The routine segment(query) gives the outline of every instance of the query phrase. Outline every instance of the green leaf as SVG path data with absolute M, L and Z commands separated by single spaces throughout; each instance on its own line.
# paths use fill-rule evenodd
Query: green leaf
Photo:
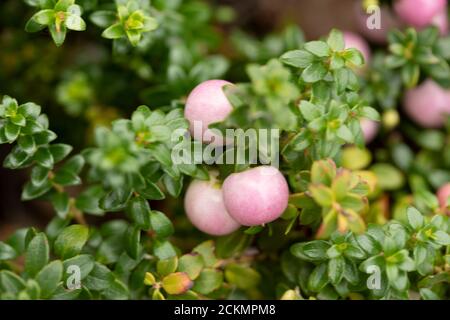
M 7 122 L 5 128 L 5 136 L 7 139 L 7 140 L 11 142 L 16 140 L 20 132 L 20 126 L 18 126 L 14 124 L 11 122 Z
M 33 238 L 28 245 L 26 250 L 25 257 L 25 270 L 29 275 L 33 277 L 48 263 L 49 259 L 49 244 L 47 238 L 44 233 L 37 233 Z
M 27 22 L 25 26 L 25 31 L 31 33 L 38 32 L 44 29 L 47 26 L 37 23 L 33 17 L 27 21 Z
M 103 37 L 109 39 L 117 39 L 122 37 L 125 36 L 125 31 L 123 27 L 120 23 L 117 23 L 112 25 L 103 31 L 102 36 Z
M 218 261 L 214 253 L 215 248 L 214 246 L 214 242 L 210 240 L 202 243 L 195 247 L 192 251 L 195 253 L 199 253 L 202 257 L 206 267 L 214 267 Z
M 130 198 L 132 194 L 130 190 L 123 188 L 119 188 L 111 191 L 103 197 L 100 201 L 100 208 L 101 208 L 106 211 L 119 211 L 123 209 Z
M 168 237 L 172 235 L 174 231 L 173 225 L 171 221 L 167 217 L 165 214 L 159 211 L 152 210 L 150 214 L 150 222 L 152 230 L 155 232 L 158 238 L 163 239 Z
M 23 151 L 28 154 L 32 154 L 36 150 L 36 146 L 35 142 L 34 137 L 26 135 L 28 136 L 23 136 L 19 137 L 18 142 L 18 144 Z
M 322 116 L 322 108 L 315 105 L 307 101 L 303 100 L 302 100 L 299 106 L 300 110 L 301 113 L 305 120 L 310 121 L 311 121 L 321 116 Z
M 162 286 L 165 291 L 169 294 L 176 295 L 182 294 L 189 290 L 192 287 L 193 283 L 186 273 L 180 272 L 175 272 L 177 273 L 173 273 L 166 276 L 162 279 Z
M 23 201 L 30 200 L 37 198 L 44 195 L 46 193 L 52 188 L 52 185 L 48 179 L 46 179 L 41 185 L 37 186 L 36 186 L 30 182 L 27 183 L 24 188 L 22 192 L 21 198 Z
M 330 51 L 328 44 L 322 41 L 310 41 L 305 44 L 305 49 L 313 54 L 318 57 L 326 57 L 329 55 Z
M 48 147 L 40 147 L 37 151 L 34 156 L 35 161 L 43 167 L 51 169 L 53 167 L 54 163 L 54 159 Z
M 0 272 L 0 288 L 4 291 L 13 294 L 13 296 L 17 295 L 18 293 L 26 287 L 24 280 L 17 275 L 12 272 L 8 270 L 3 270 L 1 271 Z
M 127 208 L 127 212 L 129 216 L 136 225 L 144 230 L 148 230 L 151 226 L 150 219 L 150 214 L 151 210 L 147 200 L 139 196 L 131 199 L 128 204 Z
M 56 260 L 45 266 L 36 276 L 36 279 L 39 285 L 41 290 L 41 294 L 43 298 L 47 298 L 51 297 L 51 296 L 58 286 L 58 285 L 62 279 L 63 273 L 63 265 L 60 260 Z
M 441 298 L 434 292 L 430 289 L 426 288 L 422 288 L 421 290 L 420 288 L 420 294 L 423 300 L 441 300 Z
M 98 291 L 104 290 L 110 286 L 114 281 L 114 276 L 111 270 L 110 270 L 105 266 L 97 262 L 96 262 L 92 270 L 87 277 L 83 281 L 84 286 L 85 286 L 91 290 Z
M 344 274 L 344 270 L 346 262 L 342 256 L 341 256 L 329 260 L 328 267 L 328 276 L 331 282 L 335 285 L 339 284 L 342 279 Z
M 310 53 L 306 51 L 302 50 L 292 50 L 294 51 L 289 51 L 283 54 L 280 58 L 281 61 L 285 64 L 299 68 L 305 68 L 309 66 L 314 60 L 314 56 Z
M 88 239 L 89 235 L 89 230 L 87 226 L 81 225 L 71 225 L 63 230 L 58 236 L 55 241 L 54 246 L 55 254 L 64 259 L 70 258 L 80 253 L 83 247 Z
M 79 176 L 75 173 L 71 171 L 65 170 L 58 170 L 55 175 L 53 179 L 54 182 L 62 186 L 69 186 L 80 185 L 82 181 L 81 180 Z
M 188 275 L 191 280 L 195 280 L 199 275 L 204 266 L 203 260 L 201 256 L 197 254 L 188 254 L 181 256 L 178 263 L 178 269 L 180 272 L 184 272 Z
M 170 242 L 168 241 L 163 241 L 155 240 L 153 250 L 155 255 L 160 259 L 167 259 L 176 256 L 176 252 L 174 248 Z
M 439 231 L 434 232 L 433 237 L 437 243 L 438 243 L 441 245 L 446 246 L 450 245 L 450 236 L 448 233 L 441 230 L 437 230 Z
M 148 180 L 146 180 L 146 182 L 145 187 L 141 188 L 138 188 L 138 193 L 146 199 L 151 200 L 161 200 L 165 198 L 164 194 L 158 186 L 158 185 Z
M 420 74 L 420 66 L 412 63 L 409 63 L 402 67 L 401 74 L 403 82 L 407 88 L 412 88 L 416 86 L 419 80 Z
M 356 66 L 360 66 L 364 65 L 365 61 L 363 56 L 361 52 L 358 50 L 354 48 L 348 48 L 350 49 L 346 49 L 343 55 L 346 61 L 350 62 L 352 65 Z
M 175 256 L 168 259 L 159 260 L 157 263 L 157 273 L 161 276 L 165 276 L 176 271 L 178 266 L 178 258 L 179 257 Z
M 293 255 L 301 259 L 309 261 L 318 261 L 316 262 L 327 260 L 328 256 L 327 255 L 327 251 L 330 247 L 330 245 L 327 241 L 321 240 L 314 241 L 303 243 L 299 243 L 292 245 L 290 250 Z
M 99 201 L 104 195 L 104 191 L 101 185 L 95 185 L 90 187 L 89 187 L 82 192 L 78 196 L 75 203 L 77 208 L 86 213 L 98 215 L 102 215 L 104 211 L 100 208 Z
M 310 191 L 313 198 L 320 206 L 325 207 L 330 207 L 334 201 L 334 197 L 331 189 L 323 185 L 310 185 L 309 187 L 309 191 Z
M 210 293 L 219 288 L 222 284 L 223 280 L 223 276 L 222 272 L 214 269 L 206 268 L 201 272 L 199 276 L 195 281 L 194 285 L 192 289 L 194 291 L 205 295 Z
M 303 71 L 302 76 L 303 80 L 308 83 L 313 83 L 317 82 L 325 77 L 327 73 L 326 69 L 321 62 L 317 62 L 310 65 Z
M 24 127 L 26 123 L 26 120 L 24 116 L 18 113 L 17 114 L 10 118 L 11 122 L 16 125 L 20 127 Z
M 261 275 L 255 270 L 249 267 L 241 265 L 235 263 L 231 263 L 226 266 L 225 271 L 225 277 L 228 282 L 229 283 L 234 285 L 238 288 L 245 290 L 251 289 L 257 287 L 261 280 Z
M 61 11 L 66 12 L 70 6 L 74 4 L 75 2 L 75 0 L 58 0 L 55 5 L 55 10 L 57 11 Z
M 18 107 L 18 113 L 28 118 L 29 117 L 36 119 L 39 115 L 41 111 L 41 107 L 38 105 L 32 102 L 28 102 L 23 104 Z
M 330 48 L 335 51 L 341 51 L 345 49 L 345 43 L 344 39 L 343 34 L 341 31 L 334 29 L 330 32 L 330 34 L 327 40 L 327 43 Z
M 38 23 L 39 24 L 44 25 L 48 25 L 52 23 L 55 19 L 55 11 L 50 9 L 44 9 L 46 10 L 41 10 L 34 15 L 31 19 Z
M 3 242 L 0 242 L 0 261 L 3 260 L 11 260 L 15 258 L 16 258 L 17 254 L 16 250 L 12 247 L 9 245 Z
M 65 25 L 61 25 L 60 31 L 56 29 L 56 25 L 53 23 L 54 24 L 50 24 L 49 29 L 53 40 L 56 46 L 58 46 L 58 47 L 62 45 L 65 39 L 67 31 Z
M 117 279 L 115 279 L 103 292 L 102 290 L 102 294 L 106 299 L 115 300 L 125 300 L 129 299 L 129 291 L 127 286 L 121 281 Z
M 179 197 L 180 194 L 182 190 L 183 182 L 183 177 L 182 175 L 180 179 L 175 179 L 170 176 L 171 175 L 165 174 L 163 177 L 163 181 L 166 188 L 170 195 L 174 197 Z
M 363 107 L 362 109 L 361 116 L 368 119 L 375 121 L 379 121 L 380 120 L 380 116 L 377 110 L 373 108 L 369 107 Z
M 415 208 L 413 207 L 409 207 L 407 210 L 407 215 L 408 221 L 411 226 L 414 230 L 417 230 L 421 228 L 424 224 L 424 218 L 422 214 Z
M 68 16 L 65 22 L 66 27 L 71 30 L 79 31 L 83 31 L 86 29 L 86 25 L 83 19 L 79 16 L 73 14 Z
M 71 258 L 67 259 L 63 261 L 64 273 L 64 280 L 66 281 L 71 274 L 69 268 L 72 267 L 78 267 L 80 271 L 80 280 L 84 280 L 90 273 L 93 269 L 95 265 L 95 261 L 93 256 L 92 255 L 84 254 L 80 254 L 82 255 L 77 255 Z
M 15 169 L 19 168 L 25 164 L 26 164 L 30 157 L 27 153 L 22 150 L 20 146 L 15 146 L 5 159 L 3 165 L 5 167 L 11 169 Z
M 314 292 L 318 292 L 322 290 L 328 283 L 327 270 L 327 265 L 326 263 L 322 263 L 315 268 L 311 274 L 308 279 L 308 289 Z
M 141 251 L 140 240 L 141 235 L 141 231 L 138 227 L 134 226 L 130 226 L 127 231 L 125 235 L 125 240 L 126 244 L 125 248 L 130 257 L 134 259 L 137 259 Z
M 65 192 L 55 192 L 52 196 L 51 201 L 55 210 L 60 218 L 66 218 L 70 208 L 70 202 L 69 195 Z
M 73 147 L 69 145 L 65 144 L 53 144 L 49 146 L 49 150 L 52 155 L 53 158 L 55 163 L 60 161 L 62 160 L 72 151 Z

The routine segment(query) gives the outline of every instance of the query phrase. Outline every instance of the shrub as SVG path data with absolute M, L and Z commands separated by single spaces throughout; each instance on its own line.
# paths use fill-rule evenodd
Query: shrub
M 334 28 L 326 37 L 306 42 L 301 31 L 295 25 L 260 40 L 239 29 L 231 32 L 230 41 L 223 41 L 230 31 L 222 26 L 232 21 L 234 11 L 195 0 L 179 1 L 119 0 L 115 1 L 25 0 L 33 8 L 25 28 L 32 33 L 47 28 L 55 45 L 49 46 L 45 31 L 28 35 L 11 26 L 12 40 L 2 45 L 0 83 L 4 92 L 0 106 L 0 143 L 8 150 L 2 166 L 29 174 L 21 195 L 21 201 L 39 200 L 48 202 L 55 214 L 45 227 L 18 228 L 0 242 L 0 299 L 388 299 L 448 299 L 450 276 L 450 231 L 448 189 L 450 178 L 450 123 L 445 103 L 450 82 L 450 38 L 440 33 L 429 18 L 417 27 L 391 30 L 387 36 L 388 46 L 364 54 L 344 40 L 344 33 Z M 0 21 L 11 21 L 5 13 L 23 6 L 16 1 L 7 1 L 0 13 Z M 8 62 L 14 57 L 25 61 L 19 78 Z M 214 128 L 214 142 L 210 136 L 200 141 L 200 136 Z M 194 119 L 201 121 L 201 133 L 195 132 Z M 404 1 L 396 1 L 394 8 L 399 11 Z M 377 34 L 378 43 L 385 41 L 384 35 Z

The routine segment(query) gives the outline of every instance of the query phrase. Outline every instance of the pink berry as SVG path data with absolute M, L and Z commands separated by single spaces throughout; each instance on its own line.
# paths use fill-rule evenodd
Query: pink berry
M 445 7 L 445 8 L 438 13 L 438 14 L 433 17 L 431 24 L 436 26 L 439 28 L 441 35 L 447 35 L 448 33 L 449 26 L 448 23 L 448 16 L 447 7 Z
M 191 133 L 196 140 L 214 144 L 213 145 L 219 146 L 224 144 L 224 138 L 213 133 L 208 127 L 212 123 L 223 121 L 229 115 L 232 110 L 232 106 L 224 93 L 223 88 L 225 85 L 229 85 L 232 83 L 222 80 L 208 80 L 195 87 L 189 95 L 187 99 L 184 113 L 185 117 L 190 123 L 190 129 Z
M 429 79 L 417 87 L 406 92 L 403 101 L 403 107 L 407 115 L 418 124 L 426 128 L 437 128 L 442 127 L 445 123 L 445 119 L 450 113 L 450 90 L 446 90 L 433 81 Z
M 229 234 L 237 230 L 240 226 L 235 220 L 230 217 L 225 207 L 221 189 L 216 183 L 214 177 L 209 181 L 195 180 L 191 182 L 187 190 L 184 200 L 184 205 L 187 216 L 193 225 L 200 230 L 208 234 L 217 236 Z
M 397 17 L 393 13 L 391 9 L 386 5 L 382 5 L 381 9 L 379 14 L 380 22 L 379 28 L 369 28 L 368 21 L 370 22 L 370 19 L 374 19 L 375 16 L 372 16 L 373 12 L 366 13 L 362 8 L 360 2 L 356 0 L 355 5 L 355 10 L 356 22 L 358 27 L 358 31 L 371 41 L 378 44 L 387 44 L 387 35 L 390 30 L 401 27 Z
M 377 134 L 379 130 L 379 122 L 364 118 L 360 120 L 361 127 L 363 134 L 365 143 L 368 144 L 373 141 Z
M 227 177 L 224 182 L 222 187 L 225 206 L 232 217 L 241 224 L 247 226 L 254 226 L 268 223 L 277 219 L 284 211 L 288 206 L 289 190 L 288 185 L 282 173 L 276 168 L 269 166 L 260 166 L 238 173 L 234 173 Z
M 394 9 L 400 19 L 404 21 L 405 23 L 414 27 L 422 28 L 432 23 L 433 18 L 439 13 L 446 7 L 446 0 L 397 0 L 394 4 Z
M 446 185 L 441 186 L 437 192 L 437 195 L 439 202 L 440 207 L 444 209 L 447 207 L 448 200 L 450 197 L 450 183 L 444 184 Z
M 348 48 L 354 48 L 360 51 L 362 54 L 365 60 L 365 64 L 366 66 L 370 64 L 371 56 L 371 51 L 369 46 L 365 39 L 361 37 L 361 36 L 357 34 L 352 32 L 346 31 L 344 34 L 345 47 Z

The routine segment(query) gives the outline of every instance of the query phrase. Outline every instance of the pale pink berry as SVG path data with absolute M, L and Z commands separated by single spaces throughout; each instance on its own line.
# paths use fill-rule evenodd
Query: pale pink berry
M 191 134 L 196 140 L 208 143 L 212 142 L 215 145 L 219 146 L 224 144 L 224 138 L 221 136 L 212 132 L 208 127 L 211 123 L 219 122 L 225 120 L 232 110 L 232 107 L 222 88 L 226 85 L 230 85 L 232 83 L 222 80 L 208 80 L 195 87 L 189 95 L 186 102 L 184 114 L 185 118 L 189 121 Z
M 401 24 L 398 19 L 392 11 L 388 5 L 382 5 L 378 15 L 373 12 L 364 12 L 360 2 L 356 0 L 355 5 L 355 11 L 356 21 L 359 33 L 363 35 L 369 40 L 375 43 L 379 44 L 383 44 L 387 43 L 387 36 L 389 31 L 393 29 L 399 28 Z M 378 25 L 373 25 L 374 22 L 379 23 Z
M 232 217 L 241 224 L 247 226 L 254 226 L 268 223 L 277 219 L 284 211 L 288 206 L 289 190 L 288 185 L 282 173 L 277 169 L 271 166 L 260 166 L 238 173 L 234 173 L 227 177 L 224 182 L 222 187 L 225 206 Z
M 447 207 L 448 201 L 450 197 L 450 183 L 447 183 L 439 188 L 437 192 L 437 195 L 439 202 L 440 207 L 444 209 Z
M 373 141 L 377 134 L 378 134 L 379 128 L 379 122 L 364 118 L 360 120 L 361 127 L 363 134 L 365 143 L 368 144 Z
M 448 17 L 447 7 L 446 7 L 442 10 L 439 13 L 433 17 L 431 24 L 437 26 L 440 31 L 441 35 L 447 35 L 448 33 L 449 28 Z
M 428 79 L 416 88 L 407 91 L 403 99 L 403 107 L 407 115 L 418 124 L 426 128 L 437 128 L 442 127 L 445 123 L 446 118 L 450 113 L 450 90 L 446 90 L 430 79 Z
M 354 48 L 360 51 L 362 54 L 365 60 L 365 64 L 366 66 L 370 64 L 371 56 L 371 51 L 369 46 L 365 39 L 361 37 L 361 36 L 357 34 L 352 32 L 346 31 L 344 34 L 345 48 Z
M 432 23 L 433 18 L 439 13 L 446 7 L 446 0 L 396 0 L 394 4 L 394 9 L 399 18 L 407 24 L 414 27 L 422 28 Z
M 209 181 L 193 180 L 190 184 L 185 195 L 184 202 L 185 211 L 189 219 L 194 226 L 200 230 L 208 234 L 218 236 L 229 234 L 237 230 L 240 226 L 240 224 L 230 217 L 225 207 L 221 189 L 214 178 L 214 177 Z

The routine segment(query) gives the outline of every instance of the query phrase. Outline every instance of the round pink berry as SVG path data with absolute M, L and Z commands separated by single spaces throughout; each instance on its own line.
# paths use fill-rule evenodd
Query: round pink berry
M 288 205 L 289 191 L 288 185 L 282 173 L 277 169 L 271 166 L 260 166 L 238 173 L 234 173 L 227 177 L 224 182 L 222 187 L 225 206 L 232 217 L 241 224 L 247 226 L 254 226 L 268 223 L 277 219 L 284 211 Z
M 448 16 L 447 7 L 446 7 L 433 17 L 431 24 L 437 26 L 440 31 L 441 35 L 445 36 L 446 35 L 448 34 L 449 27 Z
M 439 13 L 446 7 L 446 0 L 396 0 L 394 4 L 394 9 L 399 18 L 407 24 L 414 27 L 422 28 L 432 23 L 433 18 Z
M 208 129 L 208 126 L 213 123 L 225 120 L 232 110 L 232 106 L 224 93 L 223 88 L 226 85 L 231 85 L 231 83 L 223 80 L 208 80 L 195 87 L 189 95 L 186 102 L 184 114 L 185 118 L 189 121 L 191 134 L 197 140 L 219 146 L 224 144 L 224 138 Z
M 237 230 L 240 226 L 240 224 L 230 217 L 224 205 L 221 187 L 216 182 L 214 178 L 209 181 L 193 180 L 188 187 L 184 200 L 184 205 L 187 216 L 193 225 L 200 230 L 208 234 L 218 236 L 229 234 Z
M 450 183 L 447 183 L 439 188 L 437 192 L 437 195 L 439 202 L 440 207 L 444 209 L 447 207 L 448 201 L 450 197 Z
M 360 120 L 361 127 L 363 134 L 365 143 L 368 144 L 373 141 L 377 134 L 378 134 L 379 128 L 379 122 L 364 118 Z
M 407 115 L 418 124 L 426 128 L 437 128 L 442 127 L 445 123 L 445 119 L 450 113 L 450 91 L 443 88 L 430 79 L 428 79 L 416 88 L 408 90 L 405 94 L 403 101 L 403 107 Z

